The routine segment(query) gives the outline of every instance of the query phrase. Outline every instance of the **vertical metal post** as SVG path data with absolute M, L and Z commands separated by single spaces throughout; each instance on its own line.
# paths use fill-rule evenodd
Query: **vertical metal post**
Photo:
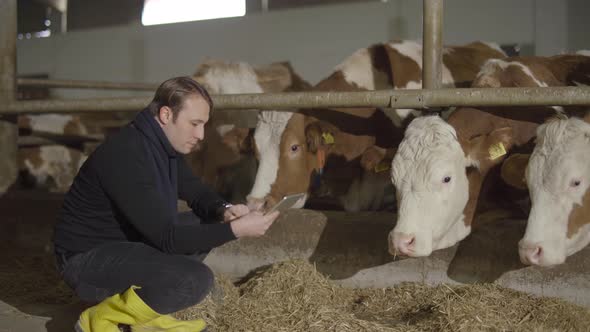
M 60 13 L 60 18 L 61 16 L 60 23 L 60 32 L 61 34 L 65 34 L 67 31 L 67 7 L 65 10 Z
M 14 101 L 16 97 L 16 48 L 17 26 L 17 0 L 0 0 L 0 103 L 5 105 Z M 0 119 L 0 195 L 4 193 L 8 188 L 16 179 L 18 173 L 17 164 L 17 143 L 18 133 L 16 123 L 16 116 L 2 116 Z
M 443 7 L 443 0 L 423 0 L 423 89 L 435 89 L 442 87 L 442 57 Z

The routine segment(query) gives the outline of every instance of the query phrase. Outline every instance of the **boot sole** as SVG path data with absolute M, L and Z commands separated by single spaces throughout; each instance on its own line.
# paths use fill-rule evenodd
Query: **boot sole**
M 80 320 L 78 320 L 75 325 L 75 331 L 78 332 L 86 332 L 83 329 L 81 325 Z

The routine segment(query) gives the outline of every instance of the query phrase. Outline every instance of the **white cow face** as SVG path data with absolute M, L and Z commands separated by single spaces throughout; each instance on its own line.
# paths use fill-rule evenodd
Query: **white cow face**
M 389 235 L 390 252 L 414 257 L 427 256 L 434 250 L 450 247 L 467 236 L 471 231 L 470 220 L 465 219 L 464 211 L 472 195 L 479 195 L 479 187 L 487 171 L 503 159 L 502 155 L 490 152 L 492 148 L 500 145 L 508 151 L 512 141 L 512 128 L 500 128 L 489 133 L 471 138 L 459 139 L 454 128 L 438 116 L 428 116 L 414 119 L 406 130 L 404 139 L 398 149 L 392 164 L 392 180 L 398 196 L 398 218 L 396 226 Z M 469 204 L 474 204 L 475 198 Z
M 526 179 L 531 198 L 532 207 L 524 237 L 519 244 L 519 253 L 523 263 L 544 266 L 548 266 L 563 263 L 568 256 L 580 250 L 590 242 L 590 222 L 589 218 L 590 198 L 588 194 L 590 183 L 590 124 L 575 118 L 563 120 L 553 120 L 539 127 L 537 134 L 537 144 L 530 158 L 526 171 Z
M 463 224 L 463 211 L 468 199 L 468 183 L 466 172 L 468 161 L 457 139 L 455 129 L 438 117 L 431 116 L 414 119 L 407 129 L 404 138 L 392 163 L 392 181 L 398 194 L 398 220 L 396 226 L 390 235 L 390 243 L 393 242 L 395 252 L 415 257 L 430 255 L 432 251 L 447 246 L 444 240 L 450 230 Z M 459 239 L 467 235 L 469 229 L 465 229 L 454 237 Z

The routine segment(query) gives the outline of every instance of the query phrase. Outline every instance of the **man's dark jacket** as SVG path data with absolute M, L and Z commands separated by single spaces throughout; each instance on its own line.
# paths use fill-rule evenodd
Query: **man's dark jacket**
M 141 241 L 166 253 L 187 254 L 209 250 L 235 238 L 229 223 L 219 223 L 217 214 L 225 201 L 193 175 L 183 157 L 175 152 L 160 126 L 147 109 L 138 114 L 134 121 L 109 138 L 92 153 L 81 168 L 65 198 L 54 233 L 54 242 L 56 249 L 69 255 L 84 252 L 106 243 L 125 241 Z M 177 223 L 177 198 L 185 200 L 202 222 L 187 225 Z

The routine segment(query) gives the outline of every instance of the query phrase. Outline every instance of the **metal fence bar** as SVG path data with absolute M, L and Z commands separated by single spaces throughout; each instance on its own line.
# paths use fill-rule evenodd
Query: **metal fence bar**
M 153 91 L 157 89 L 158 85 L 149 83 L 137 83 L 121 82 L 99 81 L 66 80 L 46 79 L 17 78 L 17 86 L 47 87 L 48 88 L 65 88 L 88 89 L 97 89 L 120 90 L 130 90 Z
M 426 108 L 453 106 L 519 106 L 590 105 L 590 87 L 533 87 L 529 88 L 481 88 L 414 90 L 387 90 L 356 92 L 299 92 L 258 94 L 212 95 L 216 109 L 262 109 L 279 110 L 303 108 L 379 107 L 386 108 Z M 152 98 L 140 97 L 113 98 L 19 101 L 0 105 L 0 114 L 75 113 L 98 111 L 139 111 L 149 103 Z
M 424 89 L 436 89 L 442 87 L 442 68 L 443 12 L 443 0 L 423 0 L 423 61 L 422 80 Z
M 0 105 L 5 104 L 15 103 L 16 93 L 15 75 L 16 71 L 16 47 L 17 25 L 17 0 L 0 0 Z M 17 158 L 17 144 L 18 130 L 16 124 L 16 117 L 5 114 L 0 114 L 0 196 L 15 181 L 18 175 Z

